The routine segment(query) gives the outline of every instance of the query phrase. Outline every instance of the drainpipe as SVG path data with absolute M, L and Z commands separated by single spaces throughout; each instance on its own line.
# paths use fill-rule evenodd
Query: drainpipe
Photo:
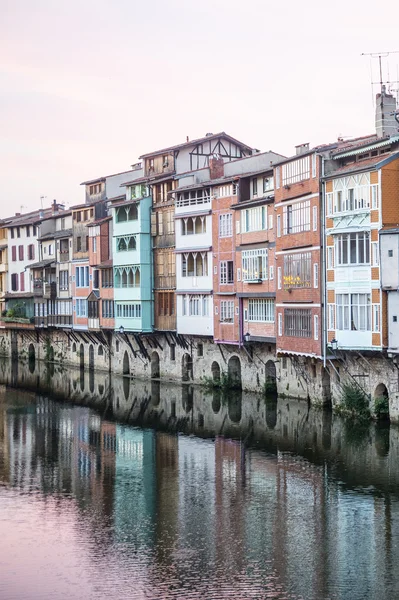
M 321 200 L 320 205 L 322 214 L 321 223 L 321 230 L 320 241 L 321 247 L 322 265 L 320 281 L 322 288 L 323 332 L 322 340 L 323 354 L 323 367 L 326 368 L 327 336 L 327 296 L 326 273 L 326 245 L 325 240 L 326 236 L 325 231 L 326 222 L 325 209 L 325 181 L 322 179 Z M 321 177 L 324 178 L 324 174 L 325 160 L 323 156 L 321 158 Z

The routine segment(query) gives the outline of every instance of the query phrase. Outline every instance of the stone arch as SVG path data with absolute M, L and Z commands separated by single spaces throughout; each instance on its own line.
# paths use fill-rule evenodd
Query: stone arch
M 187 353 L 185 353 L 182 358 L 182 380 L 184 381 L 188 381 L 193 378 L 193 364 L 192 357 Z
M 123 359 L 123 375 L 130 375 L 130 365 L 128 353 L 129 352 L 125 351 Z
M 29 361 L 34 362 L 35 360 L 35 348 L 33 344 L 31 343 L 28 348 L 28 355 Z
M 211 370 L 212 376 L 213 381 L 220 381 L 221 372 L 219 363 L 216 361 L 214 361 L 211 366 Z
M 83 368 L 84 368 L 85 363 L 84 348 L 84 346 L 82 342 L 80 345 L 79 355 L 80 357 L 80 367 Z
M 104 352 L 103 350 L 103 346 L 100 344 L 98 348 L 98 356 L 103 356 Z
M 230 419 L 233 423 L 240 423 L 242 416 L 242 394 L 241 390 L 236 389 L 229 392 L 228 399 L 228 415 Z
M 323 406 L 327 408 L 332 409 L 331 385 L 331 380 L 329 371 L 323 367 L 322 370 L 322 398 Z
M 94 370 L 94 349 L 93 345 L 90 345 L 89 348 L 89 368 L 90 370 Z
M 266 384 L 266 388 L 265 390 L 268 395 L 275 395 L 277 392 L 277 381 L 276 366 L 274 360 L 268 360 L 265 366 Z
M 151 355 L 151 378 L 155 378 L 156 379 L 160 377 L 160 361 L 158 352 L 154 351 Z
M 76 353 L 77 349 L 76 343 L 74 342 L 72 346 L 72 352 L 75 353 Z
M 377 418 L 381 420 L 389 420 L 390 417 L 389 412 L 389 396 L 387 387 L 383 382 L 377 385 L 374 393 L 375 411 Z
M 241 374 L 241 363 L 239 357 L 234 355 L 229 359 L 228 364 L 228 373 L 229 379 L 231 383 L 231 386 L 237 389 L 241 389 L 242 385 Z

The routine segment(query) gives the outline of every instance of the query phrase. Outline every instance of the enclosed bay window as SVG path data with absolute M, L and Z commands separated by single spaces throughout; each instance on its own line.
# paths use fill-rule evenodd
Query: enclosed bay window
M 253 231 L 258 231 L 267 229 L 267 210 L 265 206 L 257 207 L 246 209 L 241 212 L 241 229 L 242 233 L 245 233 Z
M 114 280 L 116 288 L 132 288 L 140 286 L 140 266 L 136 265 L 125 265 L 127 266 L 114 267 Z
M 192 217 L 181 219 L 181 235 L 190 235 L 201 234 L 206 232 L 206 216 L 196 216 Z
M 225 322 L 233 323 L 234 321 L 234 301 L 221 301 L 220 304 L 220 322 Z
M 283 234 L 289 234 L 310 231 L 310 200 L 298 202 L 293 204 L 289 204 L 283 207 Z
M 202 295 L 204 294 L 194 295 L 189 294 L 182 297 L 182 316 L 209 316 L 209 295 Z
M 288 254 L 284 255 L 284 275 L 283 279 L 284 285 L 284 289 L 299 288 L 311 288 L 311 252 L 301 252 L 299 253 Z
M 120 236 L 116 238 L 116 248 L 117 252 L 125 251 L 129 251 L 136 250 L 136 238 L 135 234 L 130 236 Z
M 233 261 L 221 261 L 220 264 L 220 284 L 233 284 L 234 282 L 234 265 Z
M 232 236 L 232 232 L 233 226 L 232 213 L 228 213 L 224 214 L 219 215 L 219 236 L 222 237 L 230 237 Z
M 371 296 L 367 293 L 357 293 L 353 294 L 336 294 L 336 326 L 337 330 L 366 331 L 371 331 Z
M 116 209 L 116 222 L 118 223 L 138 220 L 138 206 L 135 202 L 135 204 L 130 204 L 126 206 L 121 206 Z
M 282 184 L 283 186 L 292 184 L 301 181 L 305 180 L 310 178 L 310 155 L 305 157 L 301 158 L 285 164 L 282 167 Z
M 334 236 L 335 256 L 335 265 L 351 265 L 370 264 L 370 232 L 360 232 L 356 233 L 347 233 Z
M 254 322 L 264 322 L 273 323 L 275 319 L 274 315 L 275 307 L 275 303 L 274 299 L 261 299 L 248 299 L 248 305 L 247 320 Z
M 268 248 L 259 248 L 261 249 L 249 250 L 242 251 L 242 280 L 245 281 L 268 280 Z
M 312 310 L 308 309 L 287 309 L 284 310 L 284 335 L 294 337 L 303 337 L 308 338 L 312 336 L 311 319 Z
M 211 201 L 210 188 L 202 188 L 204 189 L 187 191 L 179 193 L 177 198 L 176 205 L 178 207 L 197 205 L 210 204 Z

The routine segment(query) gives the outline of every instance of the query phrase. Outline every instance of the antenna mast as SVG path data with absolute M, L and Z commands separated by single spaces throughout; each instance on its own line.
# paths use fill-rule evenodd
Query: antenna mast
M 382 93 L 383 85 L 389 85 L 389 91 L 398 91 L 396 90 L 391 90 L 391 84 L 395 83 L 399 83 L 399 81 L 390 81 L 389 78 L 389 63 L 388 65 L 389 56 L 395 54 L 399 54 L 399 50 L 397 51 L 378 52 L 370 53 L 362 53 L 361 56 L 370 56 L 370 63 L 371 81 L 372 91 L 374 85 L 378 85 L 381 93 Z M 378 58 L 379 74 L 379 81 L 373 81 L 373 73 L 371 65 L 373 59 Z M 388 74 L 388 80 L 384 82 L 383 75 L 383 66 L 382 59 L 386 59 Z M 373 96 L 373 102 L 374 100 L 374 94 Z

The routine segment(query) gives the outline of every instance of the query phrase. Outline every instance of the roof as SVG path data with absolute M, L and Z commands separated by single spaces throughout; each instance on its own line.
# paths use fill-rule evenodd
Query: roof
M 71 211 L 84 208 L 90 208 L 94 206 L 96 204 L 100 202 L 98 201 L 94 201 L 90 203 L 84 203 L 72 206 L 70 209 Z
M 87 227 L 91 227 L 96 226 L 108 221 L 112 220 L 112 216 L 110 215 L 108 215 L 106 216 L 91 222 L 87 224 Z
M 115 176 L 122 175 L 126 173 L 130 173 L 136 169 L 130 169 L 128 170 L 104 176 L 82 182 L 80 185 L 87 185 L 96 183 L 106 181 L 107 178 Z
M 109 202 L 112 202 L 118 200 L 120 200 L 124 199 L 126 195 L 124 194 L 120 194 L 120 195 L 112 197 L 113 198 L 107 198 L 108 203 Z M 120 185 L 124 185 L 126 184 L 122 184 Z
M 10 227 L 20 226 L 33 224 L 46 219 L 52 215 L 52 207 L 47 209 L 40 209 L 27 213 L 7 218 L 7 226 Z
M 383 155 L 367 159 L 360 160 L 355 162 L 352 162 L 337 169 L 331 172 L 324 177 L 324 179 L 329 179 L 340 176 L 344 174 L 348 174 L 356 172 L 373 170 L 377 170 L 390 162 L 399 158 L 399 151 L 391 154 Z
M 130 204 L 138 203 L 141 199 L 139 198 L 134 198 L 136 199 L 125 200 L 111 204 L 111 208 L 116 208 L 122 206 L 126 206 Z
M 6 299 L 19 298 L 31 298 L 34 296 L 33 292 L 7 292 L 3 295 Z
M 30 269 L 35 269 L 44 268 L 51 265 L 56 263 L 55 257 L 54 259 L 48 259 L 40 261 L 39 262 L 28 265 Z
M 165 154 L 186 147 L 192 146 L 205 141 L 208 141 L 222 137 L 235 144 L 252 152 L 253 149 L 249 146 L 241 142 L 229 135 L 222 131 L 222 132 L 215 134 L 205 136 L 201 138 L 196 139 L 187 141 L 183 143 L 172 146 L 148 153 L 144 154 L 139 157 L 140 159 L 153 156 Z
M 102 269 L 109 268 L 113 266 L 113 261 L 112 259 L 108 259 L 97 265 L 96 266 L 97 268 Z

